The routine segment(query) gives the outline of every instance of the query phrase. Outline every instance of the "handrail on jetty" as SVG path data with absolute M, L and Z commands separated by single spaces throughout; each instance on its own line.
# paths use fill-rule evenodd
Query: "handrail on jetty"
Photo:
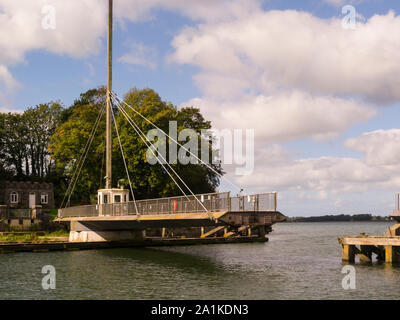
M 255 212 L 260 211 L 275 212 L 277 209 L 277 192 L 231 197 L 228 191 L 223 193 L 217 193 L 201 194 L 193 196 L 185 196 L 144 200 L 136 201 L 137 210 L 140 215 L 152 215 L 190 213 L 219 212 L 232 211 L 230 212 L 242 211 Z M 134 201 L 119 203 L 91 205 L 70 207 L 58 210 L 58 218 L 83 217 L 110 216 L 117 216 L 136 215 L 135 201 Z M 199 202 L 203 203 L 202 207 Z

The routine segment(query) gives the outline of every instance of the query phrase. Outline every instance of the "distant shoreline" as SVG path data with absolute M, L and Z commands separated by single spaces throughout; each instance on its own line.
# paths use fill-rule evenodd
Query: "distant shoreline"
M 344 215 L 327 215 L 323 216 L 301 217 L 287 217 L 287 220 L 285 222 L 289 223 L 304 222 L 389 222 L 393 220 L 388 216 L 374 216 L 370 214 L 345 215 Z

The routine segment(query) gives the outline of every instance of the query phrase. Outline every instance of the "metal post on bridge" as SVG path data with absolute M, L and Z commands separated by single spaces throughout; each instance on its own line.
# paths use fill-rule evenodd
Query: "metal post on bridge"
M 107 33 L 107 85 L 106 108 L 106 189 L 112 189 L 112 114 L 111 116 L 112 108 L 111 100 L 112 86 L 112 44 L 113 22 L 113 0 L 109 0 L 108 26 Z

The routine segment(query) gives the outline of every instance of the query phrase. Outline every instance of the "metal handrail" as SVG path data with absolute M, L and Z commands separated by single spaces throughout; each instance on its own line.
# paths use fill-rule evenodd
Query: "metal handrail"
M 175 214 L 180 213 L 200 213 L 210 211 L 214 212 L 233 211 L 247 211 L 251 212 L 264 211 L 276 212 L 277 208 L 277 193 L 275 192 L 242 196 L 231 197 L 229 192 L 223 193 L 215 193 L 201 194 L 193 196 L 186 196 L 164 198 L 140 200 L 136 202 L 139 215 Z M 92 205 L 71 207 L 63 209 L 59 209 L 58 218 L 75 217 L 112 216 L 117 216 L 136 215 L 135 200 L 134 201 L 120 203 Z M 199 200 L 207 210 L 207 211 L 199 204 Z

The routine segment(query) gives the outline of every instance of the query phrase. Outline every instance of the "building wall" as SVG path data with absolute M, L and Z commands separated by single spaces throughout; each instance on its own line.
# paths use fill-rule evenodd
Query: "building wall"
M 2 221 L 12 229 L 10 230 L 25 231 L 29 231 L 32 226 L 32 225 L 41 223 L 41 220 L 35 219 L 10 219 Z
M 54 197 L 53 186 L 51 183 L 25 182 L 16 182 L 2 181 L 0 184 L 0 204 L 4 204 L 12 208 L 29 208 L 29 195 L 34 192 L 35 196 L 35 205 L 41 205 L 43 208 L 48 209 L 54 208 Z M 16 192 L 18 195 L 18 204 L 11 203 L 11 196 L 12 192 Z M 47 204 L 41 202 L 41 194 L 48 194 L 48 200 Z

